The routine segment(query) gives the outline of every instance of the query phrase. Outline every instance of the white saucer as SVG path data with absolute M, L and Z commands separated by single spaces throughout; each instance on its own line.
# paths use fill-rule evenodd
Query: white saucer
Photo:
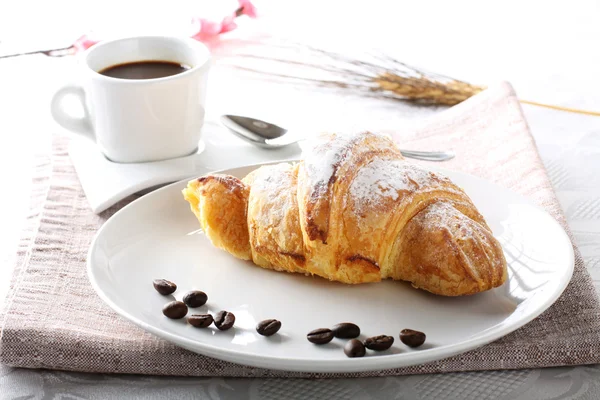
M 203 137 L 196 153 L 185 157 L 154 162 L 125 164 L 112 162 L 105 157 L 91 141 L 75 137 L 69 145 L 69 153 L 93 213 L 99 213 L 132 194 L 148 189 L 154 189 L 162 185 L 216 170 L 261 162 L 299 158 L 300 148 L 296 145 L 291 145 L 284 148 L 270 150 L 258 148 L 248 144 L 228 133 L 225 128 L 215 123 L 206 123 L 203 132 Z

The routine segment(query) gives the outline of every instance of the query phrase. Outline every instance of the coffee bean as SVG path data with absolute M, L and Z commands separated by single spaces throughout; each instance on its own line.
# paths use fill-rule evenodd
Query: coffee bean
M 162 310 L 163 314 L 169 318 L 174 319 L 181 319 L 187 314 L 188 310 L 187 306 L 183 302 L 179 301 L 171 301 L 164 306 Z
M 189 307 L 194 308 L 202 306 L 207 303 L 208 297 L 203 291 L 195 290 L 196 291 L 191 291 L 186 294 L 183 298 L 183 302 Z
M 281 322 L 275 319 L 269 319 L 261 321 L 257 324 L 256 329 L 259 334 L 265 336 L 270 336 L 278 332 L 281 327 Z
M 332 329 L 334 336 L 337 338 L 349 339 L 358 337 L 360 334 L 360 328 L 356 324 L 345 322 L 347 323 L 340 323 L 334 326 Z
M 344 347 L 344 352 L 347 356 L 351 358 L 358 357 L 362 357 L 364 356 L 366 352 L 365 347 L 361 341 L 356 339 L 352 339 L 347 342 Z
M 334 335 L 332 330 L 327 328 L 320 328 L 312 331 L 307 334 L 307 339 L 311 342 L 317 344 L 324 344 L 328 343 L 333 339 Z
M 197 328 L 205 328 L 209 326 L 213 323 L 213 319 L 212 315 L 208 314 L 196 314 L 189 316 L 187 320 L 190 324 L 191 325 Z
M 390 348 L 394 342 L 394 337 L 385 335 L 381 335 L 373 337 L 367 338 L 364 343 L 365 347 L 371 350 L 378 351 L 382 351 L 386 350 Z
M 164 279 L 154 279 L 153 284 L 154 288 L 162 295 L 167 295 L 171 294 L 176 291 L 177 287 L 178 286 L 174 283 Z
M 220 330 L 227 330 L 234 326 L 235 321 L 235 317 L 233 313 L 226 311 L 219 311 L 214 317 L 214 323 L 216 327 Z
M 403 329 L 400 333 L 400 340 L 405 344 L 410 347 L 419 347 L 424 343 L 426 339 L 426 335 L 422 332 L 410 329 Z

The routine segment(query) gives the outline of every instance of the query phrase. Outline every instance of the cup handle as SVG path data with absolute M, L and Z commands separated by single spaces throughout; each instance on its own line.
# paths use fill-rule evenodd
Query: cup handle
M 66 129 L 79 134 L 95 141 L 94 134 L 90 123 L 89 112 L 86 106 L 85 97 L 85 93 L 82 87 L 73 84 L 69 84 L 58 90 L 54 95 L 51 102 L 51 113 L 55 121 L 60 125 Z M 84 111 L 84 117 L 74 117 L 65 111 L 63 100 L 70 95 L 76 97 L 80 103 Z

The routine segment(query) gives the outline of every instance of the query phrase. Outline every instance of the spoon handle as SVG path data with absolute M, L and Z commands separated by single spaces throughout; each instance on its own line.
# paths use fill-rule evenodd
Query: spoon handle
M 431 151 L 433 152 L 425 151 L 401 150 L 401 154 L 406 157 L 410 158 L 423 160 L 430 161 L 446 161 L 451 159 L 455 157 L 455 153 L 448 151 L 447 152 L 441 151 Z
M 221 120 L 222 124 L 239 137 L 259 147 L 275 149 L 302 141 L 303 139 L 274 124 L 248 117 L 233 115 L 222 115 Z M 401 150 L 402 155 L 409 158 L 431 161 L 446 161 L 455 157 L 454 152 L 432 151 L 434 152 L 407 150 Z

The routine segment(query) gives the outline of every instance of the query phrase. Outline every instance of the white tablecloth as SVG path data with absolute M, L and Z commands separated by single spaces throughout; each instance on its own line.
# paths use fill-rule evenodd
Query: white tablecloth
M 583 1 L 551 4 L 547 2 L 503 2 L 494 4 L 462 2 L 405 5 L 390 11 L 385 4 L 374 4 L 367 9 L 354 10 L 361 18 L 341 18 L 354 7 L 348 1 L 337 5 L 339 30 L 350 27 L 346 43 L 356 40 L 372 44 L 367 38 L 384 35 L 399 58 L 416 62 L 441 72 L 478 82 L 506 79 L 512 81 L 521 97 L 569 106 L 600 110 L 600 81 L 595 75 L 600 69 L 600 52 L 596 51 L 600 28 L 595 19 L 600 13 L 598 2 Z M 469 373 L 324 381 L 161 377 L 100 375 L 17 369 L 0 366 L 0 399 L 27 398 L 62 398 L 103 399 L 123 398 L 278 399 L 323 398 L 336 399 L 596 399 L 600 398 L 600 366 Z M 35 152 L 47 148 L 51 132 L 59 130 L 49 118 L 48 103 L 52 90 L 70 75 L 74 67 L 72 58 L 59 60 L 34 56 L 0 61 L 0 168 L 3 184 L 0 214 L 0 299 L 4 298 L 11 273 L 13 251 L 28 205 L 30 166 Z M 583 257 L 596 285 L 600 290 L 600 117 L 590 117 L 525 106 L 525 112 L 547 169 Z M 332 105 L 323 98 L 312 98 L 298 105 L 287 105 L 286 88 L 278 87 L 255 102 L 257 82 L 242 88 L 224 73 L 215 76 L 219 89 L 228 88 L 229 92 L 220 94 L 209 111 L 213 117 L 224 111 L 284 115 L 291 121 L 308 117 L 336 122 L 360 112 L 359 102 L 349 98 Z M 322 9 L 297 5 L 277 12 L 295 15 L 289 23 L 312 28 L 332 21 L 327 12 L 319 13 L 310 24 L 306 23 L 309 13 Z M 425 116 L 433 111 L 397 104 L 395 118 L 399 121 Z M 380 116 L 371 116 L 377 122 L 390 116 L 388 106 Z M 283 24 L 284 19 L 273 19 L 273 26 Z

